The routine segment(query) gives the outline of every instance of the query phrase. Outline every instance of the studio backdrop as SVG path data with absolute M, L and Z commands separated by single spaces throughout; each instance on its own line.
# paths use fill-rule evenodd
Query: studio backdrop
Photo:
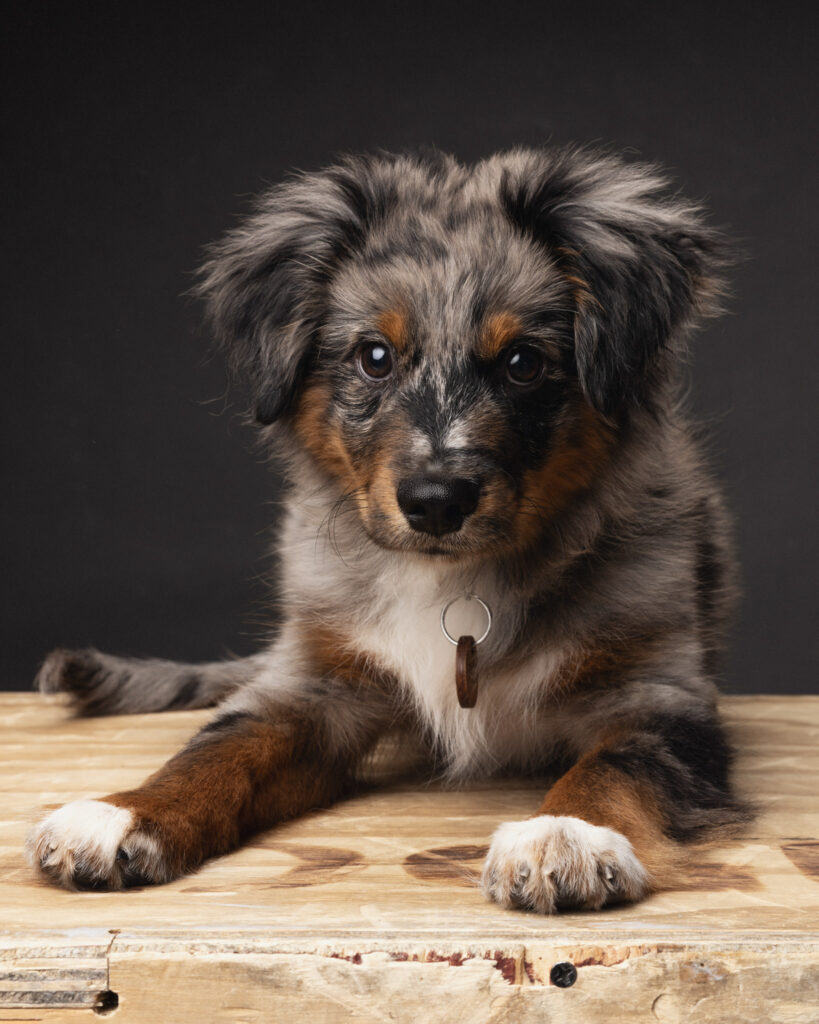
M 250 197 L 294 168 L 317 169 L 342 151 L 438 146 L 467 162 L 516 144 L 587 142 L 609 145 L 664 164 L 686 194 L 702 200 L 743 247 L 728 315 L 695 337 L 690 398 L 736 518 L 745 592 L 724 685 L 732 691 L 796 693 L 816 688 L 817 367 L 815 277 L 816 200 L 810 189 L 816 166 L 815 16 L 765 4 L 537 4 L 307 4 L 18 6 L 6 22 L 3 275 L 2 688 L 28 689 L 38 664 L 52 646 L 94 646 L 117 653 L 198 660 L 251 651 L 276 618 L 265 581 L 280 484 L 254 451 L 252 430 L 242 425 L 243 395 L 230 389 L 189 292 L 204 247 L 250 209 Z

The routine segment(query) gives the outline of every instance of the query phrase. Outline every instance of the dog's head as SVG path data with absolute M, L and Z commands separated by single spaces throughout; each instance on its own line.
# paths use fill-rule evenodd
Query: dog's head
M 358 157 L 276 188 L 263 197 L 254 216 L 215 247 L 204 269 L 201 288 L 219 336 L 237 364 L 252 377 L 258 422 L 281 421 L 357 506 L 366 531 L 380 546 L 462 558 L 526 544 L 580 492 L 588 489 L 635 408 L 651 408 L 665 385 L 681 334 L 697 317 L 713 311 L 719 291 L 720 239 L 702 221 L 698 210 L 664 194 L 666 182 L 651 167 L 573 148 L 559 151 L 516 150 L 465 168 L 450 158 Z

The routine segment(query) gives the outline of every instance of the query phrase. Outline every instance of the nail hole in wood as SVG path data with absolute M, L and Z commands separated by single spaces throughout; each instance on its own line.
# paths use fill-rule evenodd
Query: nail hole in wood
M 92 1009 L 96 1014 L 104 1016 L 112 1013 L 118 1008 L 119 998 L 116 992 L 109 990 L 105 990 L 98 994 Z

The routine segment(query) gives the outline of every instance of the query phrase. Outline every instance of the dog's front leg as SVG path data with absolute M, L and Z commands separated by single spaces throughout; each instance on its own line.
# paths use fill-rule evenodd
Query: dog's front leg
M 346 683 L 327 679 L 305 686 L 287 700 L 250 694 L 201 730 L 190 743 L 139 788 L 92 800 L 79 800 L 59 808 L 36 827 L 29 841 L 32 861 L 46 878 L 69 888 L 123 888 L 130 885 L 166 882 L 196 868 L 207 858 L 229 852 L 255 832 L 335 800 L 346 787 L 353 764 L 378 733 L 377 700 L 356 708 L 356 696 Z
M 733 826 L 747 819 L 747 808 L 732 796 L 727 776 L 731 755 L 719 724 L 705 708 L 701 714 L 668 716 L 608 734 L 549 789 L 538 815 L 528 820 L 502 824 L 494 835 L 484 868 L 483 887 L 488 896 L 507 908 L 529 908 L 548 913 L 571 907 L 597 909 L 608 903 L 640 899 L 653 889 L 673 887 L 681 859 L 681 841 L 692 840 L 722 826 Z

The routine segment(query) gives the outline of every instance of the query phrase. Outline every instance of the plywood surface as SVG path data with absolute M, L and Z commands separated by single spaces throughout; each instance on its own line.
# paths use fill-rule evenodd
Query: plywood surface
M 29 824 L 63 801 L 133 787 L 167 758 L 210 716 L 203 711 L 79 721 L 68 716 L 56 698 L 0 694 L 0 941 L 0 1019 L 93 1019 L 92 1004 L 109 988 L 119 993 L 118 1019 L 262 1020 L 272 1005 L 306 1020 L 552 1020 L 687 1020 L 691 1007 L 700 1005 L 703 1020 L 752 1020 L 753 1006 L 766 1008 L 758 1020 L 819 1022 L 819 698 L 727 698 L 723 707 L 740 752 L 739 787 L 759 804 L 761 815 L 744 839 L 703 856 L 695 888 L 659 894 L 637 905 L 549 918 L 502 909 L 485 902 L 474 884 L 488 838 L 498 823 L 535 812 L 544 781 L 503 780 L 452 791 L 405 778 L 374 785 L 361 796 L 263 835 L 249 846 L 167 886 L 120 893 L 73 894 L 38 882 L 21 854 Z M 550 984 L 550 968 L 559 961 L 577 964 L 578 981 L 568 990 Z M 426 1016 L 404 1017 L 398 1008 L 403 998 L 423 999 Z M 186 991 L 185 1009 L 167 1010 L 168 993 Z M 374 775 L 389 776 L 388 750 Z M 623 1000 L 623 1017 L 613 1016 L 611 999 Z

